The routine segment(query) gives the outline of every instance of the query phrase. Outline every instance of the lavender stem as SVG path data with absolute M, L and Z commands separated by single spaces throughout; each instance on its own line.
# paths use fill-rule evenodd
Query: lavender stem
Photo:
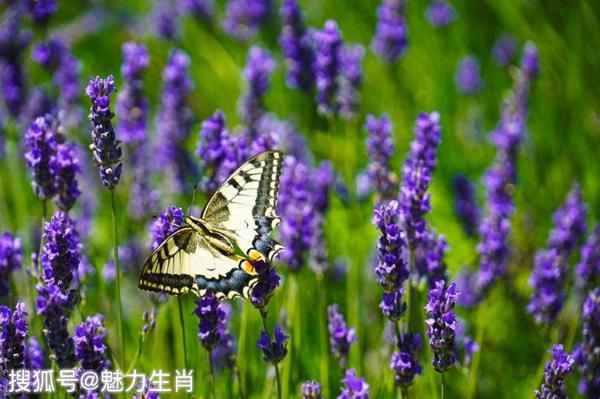
M 441 399 L 445 399 L 445 374 L 443 371 L 441 374 Z
M 113 225 L 113 236 L 114 240 L 113 251 L 113 255 L 115 263 L 115 270 L 116 296 L 118 309 L 117 310 L 117 331 L 119 339 L 120 351 L 121 356 L 120 361 L 120 365 L 122 369 L 125 369 L 125 348 L 123 332 L 122 315 L 121 293 L 120 282 L 120 268 L 118 256 L 118 248 L 119 244 L 118 237 L 117 219 L 115 199 L 114 188 L 110 190 L 111 196 L 112 219 Z
M 280 399 L 282 398 L 282 394 L 281 381 L 278 365 L 279 364 L 275 363 L 273 365 L 275 369 L 277 388 L 277 398 Z M 268 328 L 267 327 L 267 313 L 264 308 L 259 309 L 263 324 L 264 331 L 266 332 L 269 337 L 269 340 L 272 341 L 272 338 Z
M 321 360 L 321 383 L 324 397 L 329 397 L 329 354 L 328 343 L 327 320 L 327 316 L 325 292 L 325 289 L 319 289 L 319 305 L 320 325 L 321 357 L 320 362 Z M 317 274 L 318 287 L 324 287 L 323 282 L 323 277 L 322 273 Z
M 177 296 L 178 304 L 178 310 L 182 335 L 182 341 L 184 360 L 184 367 L 187 371 L 188 367 L 187 346 L 186 334 L 185 329 L 185 324 L 183 314 L 183 306 L 182 302 L 181 297 L 180 295 Z M 189 397 L 189 393 L 187 393 L 185 397 Z
M 216 399 L 215 388 L 215 384 L 214 367 L 212 355 L 212 349 L 211 349 L 207 351 L 209 364 L 210 371 L 209 376 L 209 382 L 211 393 L 211 395 L 212 399 Z

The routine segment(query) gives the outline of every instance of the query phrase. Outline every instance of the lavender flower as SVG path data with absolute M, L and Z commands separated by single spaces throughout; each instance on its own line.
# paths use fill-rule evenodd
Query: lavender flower
M 46 23 L 49 19 L 56 11 L 57 7 L 56 0 L 27 0 L 25 3 L 30 14 L 34 22 L 41 25 Z
M 455 79 L 460 92 L 464 94 L 474 94 L 480 92 L 483 86 L 483 82 L 481 77 L 479 64 L 477 60 L 474 56 L 466 56 L 460 60 Z
M 453 22 L 456 18 L 456 13 L 453 7 L 448 3 L 442 0 L 433 0 L 426 10 L 426 15 L 430 23 L 435 27 L 443 27 L 447 26 Z
M 405 14 L 406 0 L 383 0 L 377 10 L 378 21 L 375 34 L 371 43 L 371 47 L 375 53 L 385 61 L 389 63 L 394 63 L 403 55 L 406 50 L 408 42 L 407 35 L 407 28 L 405 18 Z
M 280 184 L 280 191 L 278 205 L 279 214 L 282 215 L 282 224 L 280 230 L 280 236 L 282 244 L 285 248 L 281 255 L 282 261 L 286 263 L 292 271 L 298 271 L 304 265 L 307 253 L 312 242 L 314 223 L 314 214 L 311 199 L 309 172 L 309 166 L 291 156 L 286 156 Z
M 321 392 L 321 386 L 318 382 L 313 380 L 310 380 L 303 383 L 301 387 L 302 399 L 322 399 Z
M 132 217 L 137 220 L 144 219 L 155 209 L 156 205 L 159 201 L 159 193 L 150 181 L 151 177 L 151 170 L 152 166 L 150 161 L 149 146 L 145 143 L 134 150 L 133 158 L 132 162 L 135 166 L 133 180 L 130 189 L 129 204 L 128 208 Z
M 384 291 L 383 299 L 380 305 L 383 313 L 393 321 L 397 321 L 404 313 L 406 309 L 406 303 L 402 301 L 404 291 L 402 287 L 403 283 L 408 279 L 409 274 L 405 260 L 405 243 L 402 238 L 399 223 L 400 209 L 397 201 L 393 200 L 386 204 L 379 205 L 375 210 L 372 221 L 380 231 L 381 235 L 377 244 L 378 256 L 378 263 L 375 270 L 378 280 Z
M 426 335 L 429 337 L 429 343 L 433 351 L 432 365 L 436 371 L 443 373 L 456 363 L 455 335 L 457 324 L 454 307 L 459 294 L 456 290 L 456 284 L 452 283 L 446 288 L 443 279 L 435 283 L 435 288 L 431 289 L 428 295 L 428 303 L 425 309 L 430 318 L 425 321 L 428 327 Z
M 580 291 L 584 291 L 586 287 L 590 287 L 597 286 L 600 278 L 600 223 L 595 225 L 586 242 L 581 249 L 580 261 L 576 266 L 575 270 L 577 286 Z
M 160 399 L 160 393 L 155 390 L 151 390 L 155 386 L 148 379 L 144 378 L 143 382 L 142 382 L 137 386 L 136 391 L 132 396 L 133 399 Z
M 464 323 L 462 320 L 458 319 L 457 322 L 455 335 L 457 358 L 457 363 L 461 366 L 467 368 L 470 366 L 474 353 L 479 351 L 479 347 L 478 342 L 474 341 L 472 337 L 466 334 Z M 460 296 L 464 295 L 461 291 Z
M 25 359 L 27 354 L 26 339 L 28 333 L 27 314 L 24 303 L 19 300 L 13 310 L 5 306 L 0 306 L 0 364 L 2 364 L 2 372 L 7 379 L 9 370 L 16 369 L 23 369 L 25 366 Z
M 117 101 L 117 113 L 119 116 L 119 125 L 117 129 L 117 133 L 125 143 L 140 144 L 146 140 L 147 134 L 147 121 L 148 103 L 144 96 L 142 87 L 143 83 L 142 77 L 149 64 L 149 58 L 147 48 L 143 45 L 139 45 L 133 42 L 128 42 L 122 45 L 123 63 L 121 67 L 121 73 L 124 79 L 125 85 L 124 89 L 118 94 Z
M 531 80 L 533 78 L 538 75 L 539 71 L 539 56 L 538 51 L 535 45 L 531 42 L 527 42 L 524 47 L 523 52 L 521 63 L 521 68 L 522 72 L 526 75 L 527 79 Z
M 151 250 L 155 249 L 171 234 L 178 230 L 184 222 L 184 214 L 182 209 L 174 206 L 169 206 L 164 212 L 160 212 L 160 216 L 153 221 L 150 227 L 151 237 Z
M 398 178 L 392 169 L 390 160 L 394 152 L 394 142 L 391 134 L 393 127 L 387 115 L 383 114 L 378 118 L 373 115 L 367 115 L 366 122 L 364 128 L 369 134 L 367 141 L 367 152 L 371 161 L 368 166 L 367 171 L 367 175 L 374 185 L 377 192 L 381 199 L 390 199 L 396 196 L 398 188 Z
M 93 143 L 90 147 L 92 150 L 94 161 L 97 165 L 102 182 L 104 186 L 111 190 L 117 185 L 120 179 L 122 164 L 121 160 L 122 152 L 120 145 L 120 141 L 116 139 L 115 132 L 111 120 L 114 115 L 110 109 L 110 94 L 115 90 L 113 77 L 110 75 L 105 79 L 98 77 L 91 79 L 86 89 L 86 94 L 90 97 L 92 104 L 90 115 L 89 117 L 92 123 L 92 135 Z
M 364 378 L 357 377 L 354 369 L 348 369 L 345 373 L 345 377 L 342 381 L 346 387 L 342 389 L 341 393 L 336 399 L 368 399 L 369 397 L 368 393 L 369 387 Z
M 333 304 L 328 307 L 328 318 L 329 322 L 328 326 L 330 337 L 329 337 L 332 353 L 335 358 L 338 359 L 341 368 L 345 368 L 351 344 L 357 340 L 356 333 L 354 328 L 348 328 L 342 314 L 339 311 L 337 304 Z
M 456 278 L 456 282 L 457 288 L 461 294 L 458 299 L 458 303 L 465 308 L 469 309 L 474 307 L 482 300 L 482 293 L 478 283 L 479 273 L 470 270 L 466 267 L 463 267 Z
M 275 365 L 282 361 L 287 353 L 287 341 L 288 337 L 279 326 L 275 326 L 274 331 L 274 340 L 272 341 L 267 331 L 262 331 L 259 339 L 257 342 L 258 347 L 263 353 L 263 360 Z
M 441 280 L 446 281 L 446 265 L 444 261 L 445 254 L 448 250 L 448 245 L 444 236 L 435 233 L 427 231 L 420 245 L 414 250 L 414 263 L 416 276 L 419 281 L 426 280 L 430 288 L 434 288 L 436 282 Z
M 314 31 L 312 35 L 312 39 L 314 50 L 313 73 L 315 77 L 315 83 L 317 91 L 317 101 L 319 113 L 329 116 L 337 114 L 338 108 L 337 104 L 335 103 L 337 90 L 337 77 L 340 62 L 339 57 L 339 51 L 343 45 L 341 36 L 336 22 L 332 20 L 327 20 L 322 30 Z
M 563 345 L 555 345 L 552 349 L 553 361 L 546 362 L 544 376 L 544 380 L 539 390 L 535 390 L 536 399 L 567 399 L 565 377 L 571 372 L 574 359 L 568 354 L 563 351 Z
M 517 44 L 515 39 L 511 36 L 506 34 L 502 34 L 497 39 L 493 48 L 492 53 L 494 59 L 498 65 L 503 66 L 508 66 L 513 62 L 515 55 L 516 48 Z
M 105 343 L 106 329 L 104 326 L 104 317 L 99 313 L 94 316 L 90 316 L 82 323 L 75 328 L 73 340 L 75 344 L 75 354 L 80 363 L 81 370 L 92 370 L 99 373 L 110 368 L 111 364 L 107 357 L 106 351 L 107 347 Z
M 577 346 L 573 354 L 574 359 L 582 378 L 580 379 L 579 390 L 586 398 L 595 398 L 600 390 L 600 380 L 598 377 L 598 371 L 600 368 L 600 357 L 597 350 L 600 346 L 600 288 L 596 288 L 591 291 L 584 301 L 582 309 L 582 318 L 583 322 L 582 333 L 582 343 Z
M 22 250 L 21 239 L 12 235 L 8 232 L 0 233 L 0 297 L 6 297 L 9 293 L 9 283 L 12 272 L 20 268 L 22 263 Z
M 584 236 L 586 232 L 586 206 L 583 202 L 582 195 L 579 185 L 575 183 L 568 195 L 563 206 L 553 213 L 554 227 L 550 234 L 548 242 L 549 247 L 555 248 L 566 257 L 572 252 Z
M 421 242 L 425 235 L 426 226 L 424 216 L 430 211 L 430 197 L 427 191 L 431 181 L 433 172 L 436 166 L 436 153 L 440 140 L 440 133 L 441 127 L 439 123 L 440 115 L 436 111 L 429 114 L 422 113 L 418 116 L 415 127 L 415 140 L 410 143 L 410 152 L 405 161 L 402 170 L 404 179 L 400 189 L 400 196 L 401 214 L 409 246 L 414 249 Z
M 21 13 L 19 5 L 8 6 L 4 13 L 2 21 L 0 25 L 0 87 L 2 91 L 7 111 L 15 118 L 19 116 L 26 99 L 25 92 L 26 88 L 24 69 L 22 63 L 22 55 L 29 44 L 30 40 L 30 34 L 22 29 L 21 24 Z
M 459 219 L 466 234 L 472 237 L 477 234 L 477 227 L 480 225 L 481 211 L 476 202 L 475 193 L 475 185 L 466 176 L 459 174 L 454 177 L 453 182 L 453 189 L 455 197 L 455 202 L 454 206 L 455 212 Z
M 264 309 L 272 297 L 274 290 L 280 285 L 280 278 L 275 271 L 271 264 L 263 260 L 258 260 L 252 263 L 257 275 L 257 282 L 252 289 L 250 297 L 251 303 L 260 310 Z
M 338 105 L 340 114 L 347 120 L 353 119 L 357 110 L 359 101 L 359 96 L 358 92 L 362 82 L 362 69 L 361 65 L 364 54 L 364 47 L 355 43 L 354 45 L 345 45 L 341 48 L 339 56 L 339 68 L 337 80 L 337 84 L 338 88 L 336 98 Z
M 25 145 L 26 149 L 25 158 L 32 177 L 32 186 L 35 193 L 41 200 L 46 200 L 53 197 L 57 191 L 55 178 L 59 167 L 56 155 L 57 148 L 56 133 L 54 129 L 52 117 L 49 114 L 44 117 L 39 117 L 34 120 L 25 135 Z
M 54 199 L 55 204 L 62 210 L 66 212 L 74 205 L 81 193 L 78 187 L 77 178 L 77 174 L 81 173 L 81 169 L 78 160 L 75 156 L 75 143 L 62 143 L 57 145 L 56 158 L 56 185 L 57 193 Z
M 279 42 L 286 66 L 287 71 L 286 80 L 289 87 L 294 88 L 298 88 L 304 91 L 309 91 L 314 85 L 314 80 L 312 74 L 311 67 L 314 56 L 311 48 L 298 2 L 297 0 L 283 0 L 280 9 L 280 14 L 282 22 L 282 27 L 279 39 Z
M 312 270 L 317 274 L 322 273 L 327 269 L 328 264 L 328 260 L 326 244 L 323 238 L 324 234 L 324 226 L 326 214 L 329 207 L 329 193 L 334 183 L 334 177 L 331 163 L 327 161 L 323 161 L 314 171 L 311 190 L 312 202 L 314 208 L 313 229 L 312 239 L 309 256 L 309 264 Z
M 43 349 L 41 345 L 38 340 L 34 337 L 30 337 L 28 341 L 27 350 L 25 357 L 25 368 L 32 370 L 42 370 L 45 366 L 45 354 Z
M 76 298 L 73 290 L 68 294 L 63 292 L 60 287 L 53 282 L 50 282 L 45 285 L 38 284 L 36 287 L 38 294 L 36 309 L 38 315 L 42 316 L 43 324 L 43 333 L 49 348 L 52 352 L 51 358 L 55 359 L 57 364 L 61 368 L 71 368 L 75 365 L 74 342 L 70 337 L 67 326 L 70 313 L 76 303 Z
M 45 243 L 42 249 L 41 257 L 42 273 L 42 279 L 46 284 L 53 283 L 60 287 L 64 292 L 68 292 L 75 272 L 78 268 L 81 257 L 79 237 L 74 223 L 66 214 L 61 211 L 57 211 L 52 217 L 50 222 L 45 223 L 44 228 Z
M 218 299 L 215 294 L 209 291 L 201 298 L 196 301 L 197 306 L 194 312 L 199 317 L 199 330 L 198 334 L 201 344 L 206 350 L 210 351 L 217 345 L 221 338 L 220 333 L 225 320 L 225 313 L 221 307 Z
M 172 40 L 179 34 L 179 20 L 178 9 L 174 0 L 160 0 L 155 3 L 153 14 L 154 29 L 158 35 L 167 40 Z
M 271 13 L 271 0 L 229 0 L 226 7 L 226 16 L 223 25 L 225 32 L 236 39 L 243 41 L 249 41 L 254 38 L 261 27 L 269 18 Z
M 215 14 L 215 7 L 214 0 L 181 0 L 180 5 L 185 14 L 189 14 L 202 21 L 208 21 L 212 20 Z
M 212 350 L 211 355 L 212 353 L 213 363 L 216 371 L 221 371 L 226 368 L 233 370 L 236 364 L 236 353 L 237 349 L 235 344 L 234 337 L 230 331 L 230 325 L 232 314 L 232 310 L 231 305 L 227 302 L 221 302 L 219 305 L 220 310 L 223 312 L 224 316 L 221 323 L 219 323 L 218 328 L 220 338 L 216 345 Z
M 416 334 L 408 332 L 400 334 L 397 345 L 398 351 L 393 353 L 390 361 L 389 366 L 395 373 L 395 384 L 402 388 L 406 388 L 413 384 L 416 376 L 422 374 L 422 368 L 419 363 L 418 353 L 421 348 L 421 339 L 420 334 Z
M 242 120 L 249 128 L 252 137 L 256 136 L 255 125 L 258 120 L 264 113 L 263 97 L 268 88 L 271 74 L 275 67 L 275 62 L 270 53 L 258 46 L 252 46 L 248 53 L 246 66 L 243 71 L 243 77 L 247 83 L 247 87 L 245 92 L 242 96 L 238 105 L 239 113 Z

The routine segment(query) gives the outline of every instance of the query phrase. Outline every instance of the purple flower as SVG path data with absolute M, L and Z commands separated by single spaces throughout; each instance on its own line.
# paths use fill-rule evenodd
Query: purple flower
M 447 26 L 453 22 L 456 18 L 456 13 L 453 7 L 448 3 L 442 0 L 433 0 L 427 9 L 426 14 L 427 18 L 431 24 L 435 27 L 443 27 Z
M 21 24 L 21 13 L 19 4 L 7 7 L 0 25 L 0 87 L 2 91 L 6 107 L 12 117 L 19 117 L 26 98 L 25 91 L 26 86 L 24 70 L 22 63 L 22 56 L 30 41 L 30 34 L 22 29 Z
M 217 188 L 238 166 L 237 152 L 235 149 L 234 141 L 227 130 L 225 116 L 221 111 L 216 110 L 211 117 L 202 122 L 200 133 L 200 139 L 197 146 L 196 154 L 199 158 L 203 176 L 200 182 L 200 190 L 208 194 L 214 192 Z
M 271 13 L 271 0 L 229 0 L 226 7 L 226 16 L 223 25 L 225 32 L 236 39 L 243 41 L 249 41 L 254 38 L 261 27 L 269 18 Z
M 185 14 L 189 14 L 202 21 L 208 21 L 212 20 L 215 14 L 215 7 L 214 0 L 181 0 L 180 5 Z
M 406 0 L 383 0 L 377 10 L 377 22 L 376 31 L 371 44 L 372 50 L 380 57 L 388 63 L 394 63 L 403 55 L 406 50 L 408 42 L 407 36 L 408 36 L 405 14 Z
M 298 88 L 304 91 L 309 91 L 314 85 L 314 81 L 311 69 L 314 57 L 309 38 L 306 31 L 299 5 L 297 0 L 283 0 L 280 9 L 280 13 L 282 25 L 279 42 L 286 66 L 287 73 L 286 78 L 286 82 L 290 88 Z
M 600 275 L 600 223 L 595 225 L 586 242 L 581 249 L 580 261 L 575 267 L 577 286 L 579 290 L 584 291 L 586 287 L 590 287 L 597 286 Z
M 523 52 L 521 63 L 521 69 L 528 79 L 530 80 L 538 75 L 539 71 L 539 56 L 537 48 L 533 43 L 527 42 L 524 47 Z
M 469 180 L 466 176 L 459 174 L 454 177 L 453 182 L 453 188 L 455 199 L 454 210 L 459 219 L 466 234 L 472 237 L 477 235 L 477 227 L 480 225 L 481 211 L 476 202 L 475 194 L 475 186 L 473 182 Z
M 303 383 L 301 387 L 302 399 L 322 399 L 321 392 L 321 386 L 318 382 L 313 380 L 310 380 Z
M 143 313 L 142 318 L 144 322 L 144 323 L 142 327 L 141 332 L 144 337 L 146 337 L 155 329 L 156 325 L 157 312 L 156 307 L 153 307 L 151 311 L 149 312 L 145 310 Z
M 498 38 L 495 43 L 492 52 L 493 57 L 497 64 L 501 66 L 508 66 L 514 61 L 516 49 L 517 44 L 515 38 L 511 36 L 506 34 L 501 34 Z
M 334 183 L 334 177 L 331 162 L 324 161 L 313 171 L 311 199 L 314 209 L 313 232 L 309 255 L 309 264 L 312 270 L 317 274 L 324 273 L 328 266 L 328 255 L 325 240 L 323 239 L 324 233 L 324 226 L 326 214 L 329 207 L 329 195 Z
M 69 334 L 67 326 L 70 313 L 76 303 L 76 297 L 73 290 L 68 294 L 63 292 L 60 287 L 53 282 L 50 282 L 45 285 L 38 284 L 36 287 L 38 294 L 36 309 L 38 315 L 42 316 L 43 324 L 43 333 L 49 348 L 52 352 L 58 366 L 62 368 L 71 368 L 75 365 L 76 361 L 74 353 L 74 343 Z
M 104 317 L 99 313 L 94 316 L 90 316 L 80 325 L 76 326 L 73 339 L 75 346 L 75 353 L 76 357 L 80 362 L 80 367 L 82 371 L 89 370 L 96 371 L 98 374 L 104 370 L 110 369 L 111 365 L 106 353 L 107 347 L 105 343 L 106 329 L 104 326 Z
M 579 390 L 586 398 L 595 398 L 600 390 L 600 380 L 598 377 L 598 371 L 600 368 L 600 357 L 598 354 L 598 348 L 600 348 L 600 288 L 596 288 L 588 294 L 584 301 L 582 309 L 582 342 L 575 349 L 573 355 L 581 377 L 579 385 Z
M 393 321 L 397 321 L 404 313 L 406 309 L 406 303 L 401 300 L 404 294 L 403 283 L 408 279 L 409 274 L 405 260 L 405 254 L 406 246 L 401 236 L 401 232 L 399 222 L 400 211 L 398 202 L 393 200 L 386 204 L 381 204 L 375 209 L 372 221 L 377 227 L 381 234 L 377 245 L 378 255 L 378 263 L 375 270 L 378 280 L 384 291 L 380 307 L 383 313 Z
M 337 80 L 337 91 L 336 100 L 338 104 L 340 114 L 347 120 L 353 119 L 357 110 L 359 101 L 359 96 L 358 92 L 362 82 L 362 60 L 364 56 L 364 48 L 362 45 L 354 44 L 352 45 L 345 45 L 340 49 L 339 60 L 339 70 Z
M 54 199 L 55 204 L 62 210 L 66 212 L 71 209 L 81 194 L 77 181 L 77 175 L 82 171 L 78 160 L 75 155 L 75 143 L 62 143 L 57 145 L 56 158 L 56 185 L 57 193 Z
M 424 217 L 430 210 L 430 196 L 427 192 L 436 166 L 436 151 L 441 140 L 440 133 L 441 127 L 439 123 L 440 115 L 435 111 L 429 114 L 422 113 L 418 116 L 414 130 L 415 138 L 410 145 L 410 151 L 402 167 L 403 181 L 400 187 L 400 197 L 401 215 L 409 247 L 414 249 L 423 239 L 426 233 L 426 225 Z
M 337 303 L 328 307 L 328 318 L 329 322 L 328 327 L 330 336 L 329 337 L 330 344 L 333 356 L 339 361 L 341 368 L 345 368 L 351 344 L 357 340 L 355 328 L 348 328 L 342 314 L 339 311 Z
M 117 133 L 125 143 L 140 144 L 146 140 L 147 134 L 147 121 L 148 103 L 144 96 L 143 89 L 143 74 L 147 68 L 149 63 L 148 51 L 144 45 L 139 45 L 133 42 L 128 42 L 122 45 L 123 61 L 121 71 L 125 84 L 124 88 L 119 93 L 117 97 L 117 114 L 119 117 L 119 125 L 117 129 Z
M 197 306 L 194 312 L 199 317 L 199 329 L 198 336 L 202 345 L 205 349 L 210 351 L 217 345 L 221 338 L 221 334 L 222 326 L 225 322 L 225 313 L 221 307 L 218 299 L 214 293 L 208 291 L 205 295 L 196 301 Z
M 28 334 L 27 313 L 23 302 L 18 301 L 13 310 L 5 306 L 0 306 L 0 364 L 2 364 L 2 371 L 6 379 L 8 376 L 9 370 L 25 368 L 25 360 L 27 353 L 26 338 Z
M 390 361 L 389 366 L 395 373 L 395 384 L 400 387 L 406 388 L 413 384 L 416 376 L 422 374 L 422 368 L 419 362 L 418 353 L 421 348 L 421 339 L 420 334 L 416 334 L 408 332 L 401 334 L 398 338 L 397 351 L 393 353 Z
M 133 178 L 130 189 L 129 204 L 128 208 L 130 213 L 133 218 L 139 220 L 144 219 L 152 213 L 159 202 L 159 193 L 150 181 L 151 177 L 151 157 L 149 153 L 149 145 L 143 142 L 134 152 L 132 162 L 135 166 Z
M 233 370 L 236 364 L 236 353 L 237 349 L 235 344 L 234 337 L 230 332 L 230 325 L 232 313 L 231 305 L 227 302 L 221 302 L 219 305 L 220 310 L 223 312 L 224 316 L 221 323 L 219 323 L 218 327 L 220 339 L 212 350 L 211 355 L 212 353 L 213 363 L 216 371 L 221 371 L 227 368 Z
M 75 272 L 77 271 L 81 257 L 79 236 L 74 223 L 63 211 L 57 211 L 52 217 L 50 222 L 45 223 L 44 228 L 45 243 L 42 249 L 41 257 L 42 273 L 42 279 L 46 284 L 53 283 L 60 287 L 64 292 L 68 292 Z
M 104 186 L 112 190 L 119 183 L 122 166 L 122 151 L 120 145 L 120 141 L 116 139 L 115 132 L 111 120 L 114 115 L 110 109 L 110 94 L 115 90 L 113 77 L 110 75 L 105 79 L 98 77 L 91 79 L 86 89 L 86 94 L 90 97 L 92 105 L 89 117 L 92 123 L 92 136 L 93 142 L 91 146 L 94 161 L 98 168 L 101 179 Z
M 481 295 L 482 295 L 478 281 L 479 273 L 472 271 L 465 267 L 464 266 L 456 278 L 457 288 L 461 294 L 458 299 L 458 303 L 465 308 L 469 309 L 475 307 L 482 299 Z
M 546 362 L 544 376 L 544 380 L 539 390 L 535 390 L 536 399 L 567 399 L 565 377 L 571 372 L 574 361 L 571 355 L 568 354 L 563 351 L 563 345 L 555 345 L 552 349 L 553 361 Z
M 43 349 L 41 345 L 38 340 L 34 337 L 30 337 L 28 341 L 27 350 L 25 357 L 25 368 L 32 370 L 40 370 L 44 368 L 46 363 L 45 360 L 45 354 Z
M 280 285 L 280 278 L 275 271 L 271 264 L 263 260 L 258 260 L 253 262 L 253 267 L 257 274 L 257 282 L 252 289 L 250 297 L 251 303 L 258 309 L 264 309 L 270 300 L 275 290 Z
M 345 386 L 342 391 L 337 397 L 337 399 L 368 399 L 369 397 L 368 391 L 370 386 L 366 383 L 364 378 L 358 378 L 354 369 L 349 369 L 345 371 L 345 376 L 342 380 Z
M 477 60 L 474 56 L 466 56 L 460 60 L 455 79 L 457 85 L 460 92 L 466 94 L 474 94 L 480 92 L 483 86 L 483 82 L 481 76 L 479 64 Z
M 426 280 L 430 288 L 433 288 L 437 282 L 441 280 L 446 281 L 446 265 L 444 261 L 445 254 L 448 250 L 448 245 L 444 236 L 435 233 L 427 231 L 422 243 L 414 250 L 414 263 L 416 276 L 419 281 Z
M 456 283 L 451 283 L 446 289 L 444 280 L 436 282 L 435 287 L 430 290 L 428 296 L 428 303 L 425 309 L 430 318 L 424 321 L 428 326 L 426 335 L 428 336 L 430 345 L 433 351 L 432 365 L 436 371 L 443 373 L 456 363 L 456 358 L 455 337 L 457 325 L 457 321 L 454 311 L 454 307 L 459 294 L 456 290 Z
M 46 23 L 49 19 L 56 11 L 57 7 L 56 0 L 26 0 L 25 3 L 30 14 L 34 22 L 41 25 Z
M 0 297 L 6 297 L 9 293 L 9 287 L 10 277 L 13 271 L 19 269 L 22 263 L 22 256 L 23 252 L 20 238 L 14 236 L 8 232 L 0 233 Z
M 311 198 L 310 167 L 292 156 L 286 156 L 284 162 L 284 166 L 281 178 L 278 206 L 279 213 L 283 216 L 280 231 L 280 236 L 282 244 L 285 248 L 281 255 L 281 260 L 286 263 L 292 271 L 298 271 L 304 265 L 307 253 L 311 245 L 315 227 L 314 220 L 315 214 Z
M 572 252 L 584 236 L 586 232 L 586 218 L 587 208 L 582 199 L 582 194 L 579 185 L 575 183 L 568 195 L 563 206 L 554 212 L 553 217 L 554 227 L 550 234 L 548 242 L 549 247 L 555 248 L 566 257 Z
M 473 338 L 466 334 L 464 323 L 460 318 L 457 322 L 456 334 L 455 335 L 457 354 L 457 363 L 464 367 L 468 368 L 470 366 L 474 353 L 479 351 L 479 346 L 476 341 L 473 340 Z M 460 296 L 464 295 L 461 291 Z
M 242 96 L 238 105 L 239 113 L 242 120 L 249 128 L 253 138 L 257 132 L 254 131 L 256 122 L 264 113 L 263 97 L 268 88 L 271 74 L 275 67 L 275 62 L 272 56 L 265 50 L 258 46 L 252 46 L 248 52 L 247 61 L 246 65 L 243 71 L 243 77 L 247 84 L 246 91 Z
M 173 206 L 169 206 L 165 211 L 161 211 L 159 217 L 154 220 L 150 226 L 151 238 L 151 250 L 155 249 L 170 235 L 179 229 L 184 222 L 184 214 L 181 208 Z
M 56 176 L 59 167 L 56 156 L 57 148 L 56 132 L 53 118 L 50 114 L 43 117 L 39 117 L 34 120 L 25 135 L 25 145 L 26 149 L 25 158 L 32 177 L 32 186 L 35 193 L 41 200 L 46 200 L 53 197 L 57 191 L 55 176 Z
M 179 15 L 177 6 L 175 1 L 171 0 L 160 0 L 155 3 L 152 20 L 154 23 L 154 28 L 157 34 L 167 40 L 172 40 L 179 34 Z
M 336 22 L 332 20 L 327 20 L 322 30 L 313 31 L 311 36 L 314 50 L 314 58 L 312 67 L 317 91 L 317 101 L 319 114 L 328 115 L 335 115 L 338 111 L 338 107 L 336 103 L 337 85 L 337 75 L 340 67 L 339 52 L 343 45 L 341 35 Z
M 282 361 L 287 353 L 287 341 L 288 337 L 279 326 L 275 326 L 274 331 L 274 339 L 272 342 L 268 332 L 263 330 L 257 344 L 258 348 L 263 352 L 263 360 L 275 365 Z
M 160 399 L 160 393 L 155 390 L 150 390 L 155 387 L 148 379 L 144 377 L 143 382 L 141 382 L 136 386 L 136 390 L 131 397 L 134 399 Z
M 367 146 L 367 151 L 370 161 L 367 170 L 367 175 L 373 184 L 381 199 L 391 199 L 397 195 L 398 187 L 398 179 L 392 168 L 390 160 L 394 152 L 394 141 L 392 137 L 392 133 L 393 127 L 387 115 L 383 114 L 378 118 L 373 115 L 367 115 L 366 122 L 364 128 L 369 134 L 366 142 Z

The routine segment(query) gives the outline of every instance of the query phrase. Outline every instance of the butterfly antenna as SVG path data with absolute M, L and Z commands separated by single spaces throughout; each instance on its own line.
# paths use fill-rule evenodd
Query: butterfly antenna
M 192 209 L 195 202 L 195 198 L 197 189 L 197 185 L 194 185 L 192 193 L 192 197 L 190 205 L 188 208 L 188 210 L 187 215 L 190 216 L 191 214 Z

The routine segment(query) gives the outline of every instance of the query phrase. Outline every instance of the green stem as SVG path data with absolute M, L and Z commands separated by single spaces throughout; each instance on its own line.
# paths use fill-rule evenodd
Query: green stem
M 250 305 L 245 301 L 243 305 L 241 320 L 240 325 L 238 357 L 241 358 L 247 358 L 247 338 L 249 319 L 250 309 Z M 248 370 L 247 362 L 241 362 L 244 364 L 244 368 L 242 370 L 238 362 L 238 371 L 237 369 L 239 388 L 240 386 L 240 392 L 246 392 L 248 387 L 244 384 L 248 380 L 246 374 Z
M 321 352 L 320 361 L 321 382 L 323 390 L 323 396 L 327 398 L 329 395 L 329 352 L 328 341 L 327 322 L 325 290 L 321 288 L 324 287 L 323 280 L 323 276 L 320 272 L 317 276 L 319 290 L 319 319 Z
M 138 347 L 135 355 L 127 370 L 127 374 L 130 374 L 133 370 L 140 358 L 142 353 L 144 340 L 142 334 L 139 335 L 138 343 Z
M 443 371 L 441 374 L 441 399 L 445 399 L 445 374 Z
M 473 361 L 471 366 L 468 385 L 468 399 L 474 399 L 477 385 L 477 380 L 479 369 L 480 360 L 481 352 L 481 348 L 480 350 L 475 353 L 473 357 Z M 476 341 L 479 345 L 482 348 L 484 336 L 485 325 L 484 321 L 485 311 L 484 307 L 486 302 L 483 302 L 479 307 L 477 317 L 477 323 L 476 321 L 477 331 Z
M 275 362 L 273 365 L 275 369 L 276 378 L 277 390 L 277 398 L 280 399 L 282 398 L 282 394 L 281 381 L 279 369 L 277 364 Z M 263 322 L 263 326 L 265 331 L 269 337 L 269 340 L 272 341 L 272 339 L 270 331 L 267 326 L 267 314 L 265 310 L 261 308 L 260 311 L 261 317 Z
M 409 398 L 408 393 L 408 389 L 407 387 L 403 387 L 401 390 L 401 395 L 403 399 L 407 399 Z
M 243 387 L 242 380 L 239 367 L 236 364 L 235 369 L 235 371 L 236 377 L 238 381 L 238 385 L 239 395 L 240 399 L 245 399 L 245 395 Z
M 211 395 L 212 399 L 216 399 L 215 388 L 215 384 L 214 367 L 212 355 L 212 350 L 208 350 L 207 352 L 208 354 L 208 358 L 210 371 L 209 376 L 209 382 L 211 393 Z
M 122 313 L 121 295 L 120 276 L 120 268 L 118 256 L 118 246 L 119 244 L 118 237 L 117 218 L 114 189 L 110 189 L 111 197 L 112 218 L 113 230 L 113 237 L 114 241 L 113 250 L 113 254 L 115 265 L 116 274 L 115 279 L 116 286 L 117 314 L 117 331 L 120 348 L 120 354 L 121 368 L 125 370 L 125 358 L 126 358 L 123 332 Z
M 188 368 L 187 345 L 186 334 L 185 329 L 185 325 L 183 313 L 183 306 L 181 296 L 177 295 L 178 305 L 178 310 L 180 323 L 182 334 L 182 341 L 184 361 L 184 368 L 186 369 Z

